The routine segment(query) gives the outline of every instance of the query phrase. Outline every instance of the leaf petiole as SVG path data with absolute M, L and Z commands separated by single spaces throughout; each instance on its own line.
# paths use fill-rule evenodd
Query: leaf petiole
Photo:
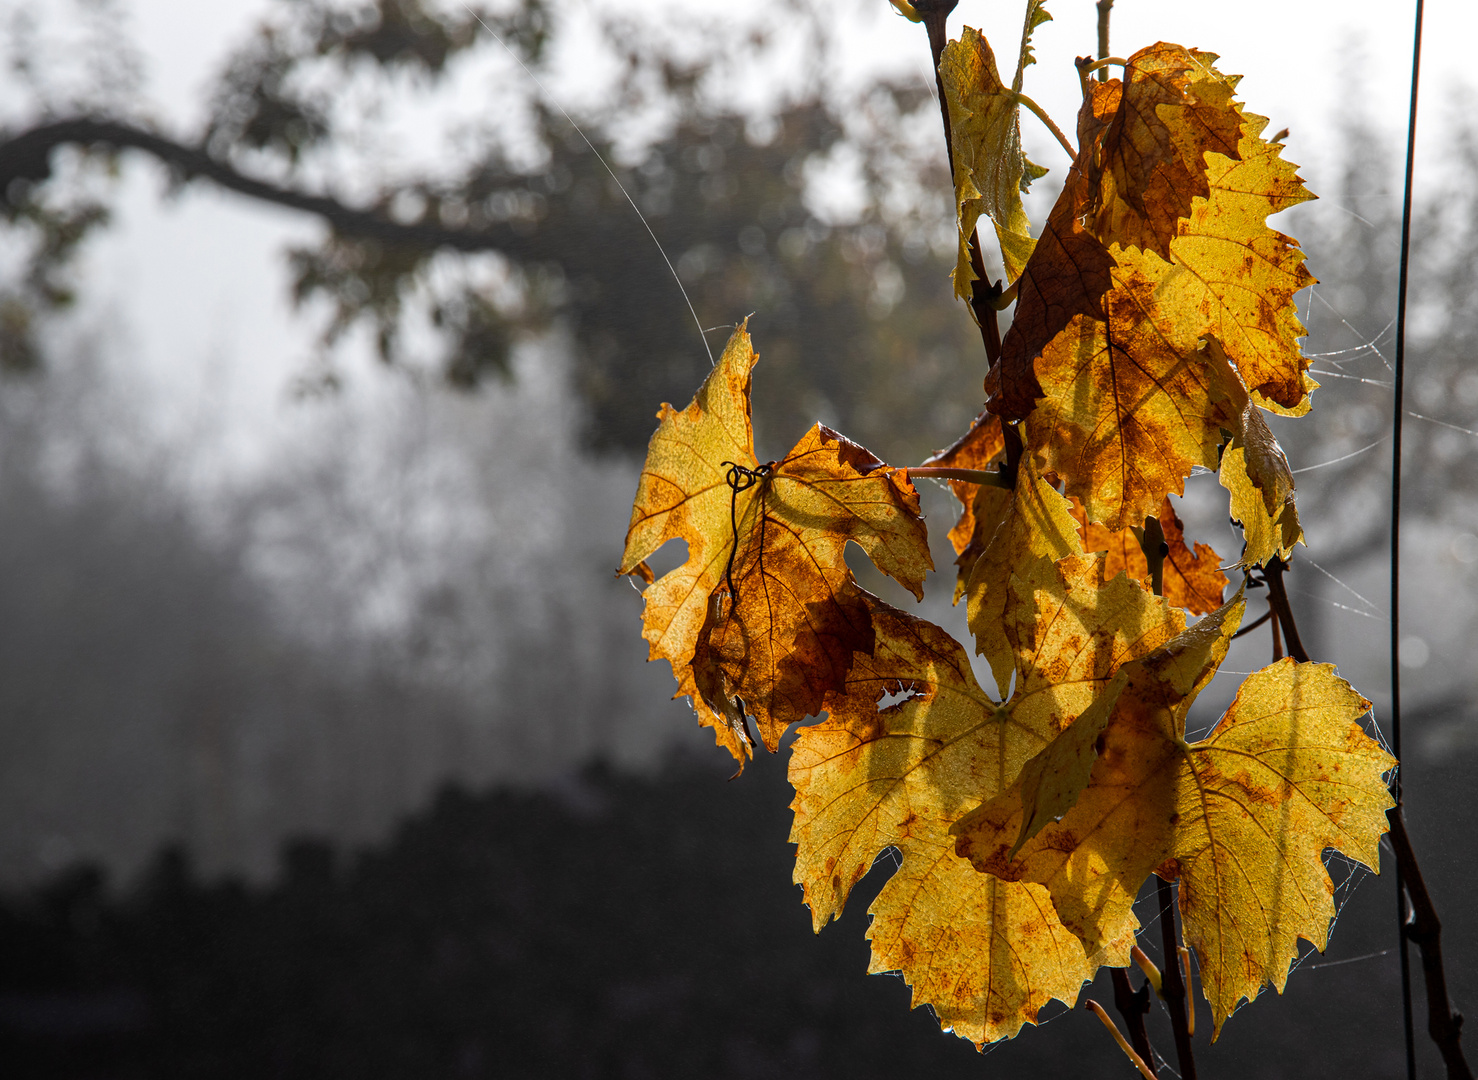
M 1164 997 L 1162 975 L 1159 969 L 1137 944 L 1131 948 L 1131 957 L 1145 975 L 1158 996 Z
M 1109 1031 L 1121 1049 L 1144 1077 L 1148 1080 L 1156 1080 L 1155 1074 L 1150 1070 L 1142 1057 L 1130 1045 L 1118 1027 L 1103 1008 L 1093 999 L 1085 999 L 1085 1006 L 1096 1015 Z
M 1111 66 L 1127 66 L 1128 61 L 1124 58 L 1118 57 L 1104 57 L 1083 66 L 1082 70 L 1086 74 Z
M 920 476 L 944 479 L 954 479 L 985 486 L 991 486 L 1012 490 L 1014 485 L 1005 473 L 996 471 L 964 469 L 959 468 L 922 466 L 894 470 L 904 472 L 906 477 Z
M 1078 153 L 1060 129 L 1041 106 L 1023 92 L 1015 91 L 1014 96 L 1018 104 L 1024 107 L 1036 115 L 1048 128 L 1067 153 L 1070 159 L 1076 163 Z

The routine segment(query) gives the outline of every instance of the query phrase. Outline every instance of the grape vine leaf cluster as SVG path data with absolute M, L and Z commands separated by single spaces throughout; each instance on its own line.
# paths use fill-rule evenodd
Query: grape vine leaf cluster
M 996 687 L 981 688 L 964 648 L 940 627 L 896 609 L 861 588 L 843 557 L 850 542 L 918 598 L 932 564 L 917 492 L 907 473 L 818 424 L 780 461 L 757 461 L 748 406 L 756 352 L 743 324 L 687 409 L 662 408 L 640 482 L 620 571 L 645 581 L 644 636 L 741 769 L 753 752 L 751 722 L 770 751 L 798 720 L 790 761 L 797 881 L 820 931 L 885 851 L 899 864 L 870 907 L 871 971 L 899 971 L 946 1028 L 980 1045 L 1015 1034 L 1053 998 L 1071 1004 L 1099 966 L 1127 966 L 1139 926 L 1131 905 L 1151 873 L 1176 883 L 1180 918 L 1218 1031 L 1241 1002 L 1284 983 L 1301 938 L 1323 949 L 1334 912 L 1323 852 L 1333 848 L 1374 868 L 1390 800 L 1383 777 L 1396 763 L 1361 728 L 1370 705 L 1326 664 L 1280 660 L 1249 677 L 1209 736 L 1192 744 L 1185 736 L 1188 712 L 1225 657 L 1245 611 L 1246 582 L 1229 600 L 1221 556 L 1188 538 L 1170 500 L 1197 467 L 1217 473 L 1244 533 L 1243 576 L 1302 541 L 1290 467 L 1261 414 L 1303 415 L 1312 390 L 1293 295 L 1312 281 L 1296 242 L 1266 226 L 1267 216 L 1312 196 L 1207 53 L 1160 42 L 1130 56 L 1119 79 L 1084 83 L 1076 159 L 1040 236 L 1032 240 L 1019 192 L 1041 172 L 1020 151 L 1020 89 L 1044 6 L 1030 0 L 1012 85 L 1003 83 L 986 39 L 970 28 L 945 48 L 940 70 L 951 121 L 960 246 L 956 291 L 971 293 L 971 245 L 982 215 L 994 224 L 1017 309 L 985 382 L 986 408 L 961 438 L 925 464 L 950 470 L 962 512 L 949 537 L 957 555 L 955 594 Z M 645 561 L 671 539 L 687 543 L 687 559 L 657 580 Z

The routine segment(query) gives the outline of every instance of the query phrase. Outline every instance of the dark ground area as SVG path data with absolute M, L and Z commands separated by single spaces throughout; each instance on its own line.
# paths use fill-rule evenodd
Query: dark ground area
M 642 780 L 591 770 L 557 793 L 473 795 L 451 789 L 380 848 L 350 856 L 308 841 L 287 848 L 279 881 L 269 888 L 199 883 L 178 853 L 162 853 L 146 878 L 120 893 L 85 867 L 0 905 L 0 1057 L 6 1077 L 889 1077 L 1134 1075 L 1095 1020 L 1080 1010 L 1064 1014 L 985 1055 L 939 1030 L 927 1010 L 908 1011 L 909 992 L 899 978 L 866 976 L 865 909 L 887 866 L 864 883 L 841 924 L 814 937 L 790 874 L 788 788 L 773 758 L 731 783 L 709 765 L 675 761 L 661 777 Z M 1293 972 L 1284 1001 L 1269 993 L 1232 1019 L 1214 1047 L 1203 1002 L 1198 1043 L 1202 1077 L 1390 1077 L 1401 1072 L 1399 1001 L 1394 953 L 1360 959 L 1391 945 L 1394 901 L 1388 876 L 1365 879 L 1350 895 L 1327 953 Z M 1448 965 L 1458 1006 L 1473 999 L 1478 920 L 1469 898 L 1476 813 L 1461 769 L 1409 778 L 1414 833 L 1447 926 Z M 1461 853 L 1436 845 L 1429 823 L 1440 805 L 1443 835 L 1470 837 Z M 1169 1032 L 1156 1014 L 1150 1034 L 1168 1052 Z M 1112 998 L 1105 977 L 1090 992 L 1107 1006 Z

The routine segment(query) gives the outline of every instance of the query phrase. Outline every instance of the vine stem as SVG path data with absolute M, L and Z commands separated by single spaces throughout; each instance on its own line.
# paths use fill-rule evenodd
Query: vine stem
M 1030 97 L 1024 93 L 1017 90 L 1014 94 L 1017 103 L 1026 108 L 1039 118 L 1054 136 L 1074 163 L 1077 161 L 1078 153 L 1061 130 L 1041 106 Z
M 1390 564 L 1390 627 L 1389 650 L 1392 752 L 1399 763 L 1391 778 L 1391 792 L 1394 803 L 1394 821 L 1402 814 L 1401 686 L 1399 656 L 1400 628 L 1400 535 L 1402 488 L 1402 442 L 1404 411 L 1405 338 L 1416 130 L 1424 0 L 1416 0 L 1400 247 L 1393 378 L 1392 481 Z M 1416 1080 L 1415 1041 L 1406 901 L 1409 891 L 1405 870 L 1398 856 L 1396 873 L 1398 920 L 1398 938 L 1406 1062 L 1408 1080 Z
M 1182 1080 L 1196 1080 L 1197 1073 L 1187 1012 L 1195 1007 L 1189 997 L 1179 961 L 1179 933 L 1177 928 L 1175 888 L 1166 880 L 1157 876 L 1156 883 L 1161 912 L 1163 995 L 1171 1023 Z
M 1096 0 L 1097 20 L 1097 55 L 1101 62 L 1107 61 L 1109 57 L 1109 46 L 1110 14 L 1115 0 Z M 1108 74 L 1105 68 L 1098 68 L 1098 81 L 1107 81 Z
M 1162 966 L 1160 996 L 1165 1002 L 1171 1025 L 1182 1080 L 1196 1080 L 1197 1072 L 1187 1015 L 1195 1006 L 1189 999 L 1187 984 L 1182 978 L 1179 960 L 1180 941 L 1176 917 L 1176 894 L 1171 882 L 1156 876 L 1162 934 Z M 1140 535 L 1141 547 L 1150 569 L 1152 589 L 1156 595 L 1163 595 L 1163 565 L 1167 550 L 1163 529 L 1158 517 L 1148 517 Z M 1106 38 L 1100 38 L 1100 48 L 1107 49 Z
M 997 311 L 1002 290 L 1000 282 L 991 284 L 985 271 L 977 227 L 968 238 L 969 256 L 975 279 L 972 283 L 971 310 L 980 329 L 988 363 L 993 366 L 1001 354 L 1001 340 Z M 918 0 L 913 6 L 928 34 L 945 137 L 947 155 L 952 185 L 955 171 L 954 152 L 948 102 L 939 69 L 943 51 L 947 40 L 946 19 L 957 5 L 958 0 Z
M 1148 980 L 1137 992 L 1133 990 L 1127 970 L 1115 967 L 1111 972 L 1115 1007 L 1123 1017 L 1129 1033 L 1129 1041 L 1139 1058 L 1146 1061 L 1153 1059 L 1153 1051 L 1149 1042 L 1145 1019 L 1150 1009 Z
M 1014 481 L 1003 472 L 946 467 L 921 466 L 894 470 L 904 473 L 906 477 L 922 476 L 943 479 L 953 479 L 981 485 L 998 487 L 1010 490 L 1014 488 Z
M 1301 640 L 1283 580 L 1288 565 L 1275 555 L 1264 567 L 1264 579 L 1268 589 L 1268 601 L 1276 613 L 1286 644 L 1287 654 L 1298 662 L 1309 662 L 1310 655 Z

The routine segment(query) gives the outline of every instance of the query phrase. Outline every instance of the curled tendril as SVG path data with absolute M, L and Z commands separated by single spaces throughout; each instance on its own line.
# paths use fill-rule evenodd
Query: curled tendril
M 738 542 L 737 517 L 737 494 L 772 476 L 774 471 L 774 462 L 762 464 L 753 469 L 731 461 L 724 461 L 719 464 L 728 467 L 724 478 L 731 490 L 731 519 L 732 541 L 725 572 L 725 576 L 730 599 L 730 611 L 732 611 L 737 595 L 732 576 L 733 565 Z

